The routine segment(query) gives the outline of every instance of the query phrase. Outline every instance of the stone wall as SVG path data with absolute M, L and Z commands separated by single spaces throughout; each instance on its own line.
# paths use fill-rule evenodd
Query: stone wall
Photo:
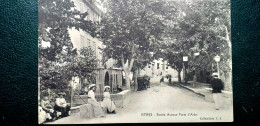
M 212 93 L 212 89 L 210 88 L 205 88 L 205 91 L 206 89 L 204 96 L 205 94 L 205 100 L 208 102 L 214 102 Z
M 223 104 L 228 105 L 233 105 L 233 93 L 229 91 L 222 91 L 222 96 L 224 104 L 223 102 Z
M 111 100 L 114 101 L 117 108 L 123 108 L 127 106 L 127 105 L 130 101 L 130 97 L 131 91 L 129 90 L 125 90 L 121 92 L 116 94 L 111 94 Z
M 87 95 L 81 95 L 79 96 L 74 96 L 73 101 L 74 106 L 71 109 L 72 114 L 74 115 L 76 113 L 80 113 L 80 117 L 83 118 L 93 118 L 93 109 L 91 105 L 89 104 L 87 104 Z M 131 100 L 130 99 L 131 91 L 129 90 L 125 90 L 121 92 L 116 94 L 111 94 L 111 98 L 113 102 L 114 101 L 117 108 L 123 108 L 127 106 Z
M 223 105 L 228 106 L 233 105 L 233 93 L 229 91 L 222 91 L 221 96 L 223 97 L 221 97 L 222 99 L 221 100 L 223 104 Z M 210 88 L 206 88 L 205 87 L 206 91 L 204 95 L 205 95 L 205 100 L 208 102 L 214 102 L 212 93 L 212 89 Z
M 87 96 L 88 95 L 75 95 L 72 99 L 72 107 L 81 105 L 86 104 L 87 104 L 88 99 Z
M 117 108 L 122 108 L 126 106 L 130 101 L 130 99 L 131 91 L 129 90 L 125 90 L 116 94 L 111 94 L 111 100 L 114 101 Z M 88 102 L 87 95 L 75 95 L 72 99 L 72 107 L 78 106 L 80 105 L 87 104 Z M 99 102 L 100 101 L 103 99 L 98 100 L 99 98 L 99 96 L 96 96 L 96 98 Z

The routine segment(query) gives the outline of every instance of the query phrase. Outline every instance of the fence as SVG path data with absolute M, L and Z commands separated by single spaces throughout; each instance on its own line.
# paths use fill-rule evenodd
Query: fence
M 64 97 L 67 103 L 71 103 L 71 107 L 80 106 L 78 105 L 86 104 L 88 103 L 88 99 L 87 94 L 81 95 L 79 94 L 81 93 L 76 90 L 74 90 L 70 88 L 71 89 L 51 89 L 45 90 L 40 92 L 41 100 L 44 95 L 48 95 L 49 98 L 52 105 L 54 106 L 55 104 L 55 100 L 58 96 L 59 91 L 60 92 L 64 92 L 66 95 Z M 96 88 L 95 95 L 97 101 L 102 101 L 103 99 L 103 94 L 104 86 L 100 83 L 98 84 L 96 84 Z
M 69 89 L 47 89 L 49 90 L 44 90 L 40 92 L 40 97 L 42 100 L 43 96 L 49 95 L 48 96 L 50 100 L 51 105 L 53 106 L 55 105 L 55 101 L 57 97 L 58 99 L 58 94 L 59 92 L 63 92 L 67 95 L 64 96 L 64 100 L 65 99 L 67 103 L 71 103 L 71 90 Z

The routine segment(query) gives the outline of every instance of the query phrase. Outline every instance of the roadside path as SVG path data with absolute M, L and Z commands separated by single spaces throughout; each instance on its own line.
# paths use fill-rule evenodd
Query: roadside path
M 107 114 L 105 118 L 101 118 L 85 119 L 80 118 L 79 112 L 72 116 L 60 119 L 54 122 L 48 123 L 49 124 L 77 124 L 100 123 L 121 123 L 156 122 L 188 122 L 192 121 L 199 122 L 205 122 L 232 121 L 233 116 L 232 115 L 233 112 L 232 107 L 225 107 L 218 111 L 214 109 L 214 104 L 206 101 L 202 98 L 198 96 L 191 92 L 179 87 L 174 87 L 163 84 L 161 87 L 159 83 L 159 78 L 151 78 L 151 88 L 148 88 L 148 90 L 139 91 L 131 94 L 131 101 L 127 107 L 117 109 L 117 114 Z M 221 120 L 215 120 L 221 118 Z

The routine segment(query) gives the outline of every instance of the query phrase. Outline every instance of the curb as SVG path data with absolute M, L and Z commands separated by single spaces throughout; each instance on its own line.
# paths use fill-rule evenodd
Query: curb
M 205 95 L 201 93 L 194 91 L 194 90 L 187 87 L 181 84 L 177 83 L 178 86 L 179 84 L 179 86 L 188 90 L 200 96 L 205 98 Z

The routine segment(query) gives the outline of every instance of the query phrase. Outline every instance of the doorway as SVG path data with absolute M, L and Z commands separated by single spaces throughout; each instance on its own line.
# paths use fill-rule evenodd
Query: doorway
M 105 86 L 109 86 L 109 75 L 108 70 L 105 75 L 105 83 L 104 81 Z

